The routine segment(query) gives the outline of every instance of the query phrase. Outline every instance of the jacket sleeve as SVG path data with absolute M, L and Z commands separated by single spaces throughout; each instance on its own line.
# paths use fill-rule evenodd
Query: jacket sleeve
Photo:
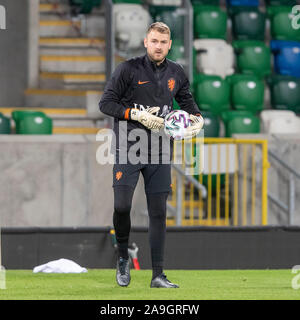
M 118 118 L 124 119 L 126 107 L 122 103 L 121 101 L 129 87 L 131 82 L 131 72 L 129 64 L 126 62 L 119 64 L 113 73 L 111 78 L 108 82 L 104 90 L 103 94 L 99 103 L 99 107 L 100 111 L 107 115 Z
M 190 114 L 197 115 L 201 114 L 199 108 L 195 102 L 193 97 L 190 91 L 190 84 L 188 79 L 185 74 L 183 69 L 181 68 L 180 72 L 182 81 L 181 87 L 180 88 L 176 94 L 175 99 L 178 103 L 181 109 L 189 113 Z

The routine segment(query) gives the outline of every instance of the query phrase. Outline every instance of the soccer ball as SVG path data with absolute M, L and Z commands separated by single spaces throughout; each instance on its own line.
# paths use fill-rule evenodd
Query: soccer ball
M 164 123 L 164 130 L 167 135 L 171 137 L 175 140 L 180 140 L 184 138 L 185 133 L 186 129 L 190 124 L 190 117 L 188 113 L 182 110 L 173 110 L 173 111 L 166 115 Z

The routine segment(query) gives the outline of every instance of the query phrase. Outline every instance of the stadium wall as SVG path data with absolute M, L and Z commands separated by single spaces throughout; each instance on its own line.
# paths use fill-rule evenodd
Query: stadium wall
M 28 61 L 29 39 L 29 29 L 28 14 L 31 0 L 21 1 L 1 0 L 1 4 L 6 8 L 6 30 L 0 30 L 0 106 L 24 106 L 24 90 L 27 89 L 28 81 Z
M 178 228 L 172 227 L 167 230 L 165 258 L 165 269 L 172 269 L 290 269 L 295 265 L 300 265 L 300 227 L 280 227 L 270 226 L 268 227 L 194 227 Z M 108 227 L 106 228 L 3 228 L 2 233 L 2 263 L 6 269 L 32 269 L 36 266 L 61 258 L 71 259 L 82 266 L 88 268 L 115 268 L 116 257 Z M 138 254 L 139 263 L 142 269 L 151 269 L 150 254 L 148 240 L 147 228 L 140 228 L 134 227 L 132 231 L 130 241 L 136 243 L 139 249 Z
M 1 152 L 0 163 L 0 198 L 1 208 L 0 227 L 83 227 L 108 226 L 112 224 L 113 201 L 112 178 L 112 164 L 101 165 L 97 163 L 96 158 L 97 151 L 102 142 L 96 140 L 95 135 L 53 135 L 49 136 L 15 135 L 0 135 L 0 148 Z M 277 153 L 281 158 L 300 172 L 300 141 L 298 136 L 272 136 L 256 135 L 255 138 L 269 138 L 269 149 Z M 143 180 L 141 176 L 134 194 L 131 216 L 132 215 L 132 226 L 148 226 L 148 220 Z M 287 183 L 289 174 L 274 162 L 269 170 L 269 190 L 287 204 Z M 289 217 L 268 201 L 268 225 L 286 225 Z M 295 225 L 300 225 L 300 181 L 296 181 L 296 210 L 294 220 Z M 259 208 L 261 198 L 257 196 L 256 204 Z M 252 200 L 248 198 L 249 208 Z M 249 185 L 248 190 L 252 190 Z

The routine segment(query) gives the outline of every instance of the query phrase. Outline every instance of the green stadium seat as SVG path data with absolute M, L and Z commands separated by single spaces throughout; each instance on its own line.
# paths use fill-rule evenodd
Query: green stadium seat
M 43 112 L 39 111 L 29 110 L 14 110 L 12 113 L 12 117 L 15 122 L 15 130 L 16 134 L 22 134 L 28 132 L 32 132 L 38 134 L 41 132 L 41 134 L 51 134 L 52 132 L 52 120 L 46 116 Z M 31 118 L 27 121 L 22 121 L 28 117 Z
M 94 7 L 99 7 L 101 4 L 101 0 L 69 0 L 71 6 L 77 8 L 77 13 L 86 14 L 92 13 L 91 12 Z
M 201 39 L 213 38 L 214 39 L 226 39 L 227 35 L 227 13 L 217 6 L 208 6 L 194 5 L 194 38 Z
M 237 110 L 243 110 L 250 111 L 254 113 L 262 110 L 264 105 L 264 92 L 265 88 L 264 81 L 254 75 L 234 74 L 227 78 L 231 86 L 231 103 L 233 108 Z
M 267 6 L 293 6 L 297 4 L 297 0 L 265 0 Z
M 113 0 L 113 3 L 116 4 L 124 3 L 125 4 L 138 4 L 142 5 L 143 4 L 143 0 Z
M 259 133 L 260 133 L 260 120 L 259 118 L 248 111 L 237 111 L 229 110 L 231 111 L 226 111 L 221 114 L 221 117 L 224 122 L 225 126 L 226 137 L 232 137 L 233 134 Z
M 220 0 L 191 0 L 191 2 L 193 6 L 196 5 L 208 5 L 219 6 L 220 4 Z
M 180 107 L 175 99 L 173 99 L 173 109 L 176 110 L 180 110 Z
M 25 117 L 29 115 L 35 115 L 40 116 L 42 117 L 46 115 L 43 112 L 31 110 L 14 110 L 12 113 L 12 119 L 14 120 L 15 124 L 15 131 L 18 135 L 19 131 L 19 125 L 21 120 Z
M 2 114 L 1 112 L 0 114 L 0 134 L 10 134 L 11 132 L 11 130 L 10 119 Z
M 300 78 L 293 77 L 289 76 L 279 75 L 274 75 L 267 78 L 267 82 L 269 86 L 270 90 L 271 100 L 271 104 L 273 109 L 284 110 L 290 110 L 296 113 L 300 113 Z
M 222 111 L 229 109 L 230 105 L 230 86 L 227 80 L 215 75 L 207 75 L 199 74 L 194 80 L 194 88 L 195 100 L 201 110 L 205 111 L 209 111 L 218 116 Z
M 245 74 L 253 74 L 259 77 L 263 77 L 271 73 L 271 52 L 269 47 L 265 43 L 261 41 L 249 40 L 238 40 L 233 42 L 233 46 L 235 50 L 238 71 Z
M 235 40 L 264 40 L 265 33 L 266 19 L 266 15 L 257 8 L 255 7 L 231 7 L 232 30 L 233 36 Z
M 213 195 L 216 193 L 217 187 L 217 174 L 211 174 L 211 188 Z M 209 175 L 207 174 L 203 174 L 202 179 L 202 183 L 208 190 L 208 185 Z M 225 174 L 220 174 L 220 188 L 222 188 L 225 184 Z M 199 181 L 199 178 L 198 179 Z
M 271 25 L 271 35 L 272 39 L 281 40 L 300 41 L 300 29 L 293 28 L 292 21 L 293 16 L 291 12 L 292 11 L 290 6 L 272 6 L 267 8 L 267 11 L 270 19 Z
M 154 21 L 162 21 L 168 25 L 170 29 L 172 39 L 178 39 L 178 40 L 182 39 L 183 42 L 184 26 L 184 16 L 180 14 L 180 10 L 178 10 L 178 7 L 171 6 L 150 6 L 149 10 L 152 17 Z
M 172 46 L 167 57 L 169 59 L 175 61 L 179 63 L 184 59 L 184 45 L 183 41 L 175 39 L 172 42 Z
M 42 116 L 33 115 L 29 115 L 20 120 L 19 129 L 19 134 L 52 134 L 52 119 L 46 116 L 40 117 Z
M 219 137 L 220 133 L 220 124 L 219 117 L 210 112 L 201 112 L 202 117 L 203 115 L 204 121 L 204 127 L 203 125 L 204 133 L 204 137 Z

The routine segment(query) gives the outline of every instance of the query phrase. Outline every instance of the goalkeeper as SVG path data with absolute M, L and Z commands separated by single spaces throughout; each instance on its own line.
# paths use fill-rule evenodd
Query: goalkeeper
M 168 26 L 160 22 L 154 22 L 148 29 L 144 42 L 147 53 L 143 56 L 133 58 L 122 63 L 117 67 L 106 86 L 99 105 L 100 110 L 105 114 L 114 117 L 114 130 L 116 137 L 116 141 L 119 141 L 119 135 L 127 137 L 131 130 L 139 128 L 145 131 L 150 140 L 151 130 L 156 131 L 160 130 L 164 124 L 164 116 L 173 109 L 173 99 L 174 97 L 182 109 L 190 114 L 192 124 L 188 129 L 186 137 L 191 138 L 199 133 L 203 125 L 203 119 L 189 89 L 189 82 L 182 67 L 178 64 L 165 58 L 171 47 L 170 30 Z M 133 194 L 141 171 L 144 178 L 149 218 L 149 237 L 152 266 L 152 279 L 149 287 L 156 288 L 179 288 L 176 284 L 169 281 L 163 271 L 166 224 L 166 204 L 168 195 L 171 189 L 171 163 L 165 164 L 140 163 L 136 164 L 130 163 L 122 164 L 117 159 L 113 168 L 114 208 L 113 221 L 118 247 L 118 257 L 116 271 L 116 281 L 121 286 L 128 286 L 130 282 L 130 276 L 128 250 L 128 244 L 131 224 L 130 215 Z M 120 123 L 127 120 L 127 132 L 123 134 Z M 119 156 L 122 146 L 116 144 L 116 160 Z M 127 152 L 134 143 L 126 140 Z M 148 152 L 151 153 L 151 143 L 148 143 Z M 162 153 L 161 145 L 158 152 Z

